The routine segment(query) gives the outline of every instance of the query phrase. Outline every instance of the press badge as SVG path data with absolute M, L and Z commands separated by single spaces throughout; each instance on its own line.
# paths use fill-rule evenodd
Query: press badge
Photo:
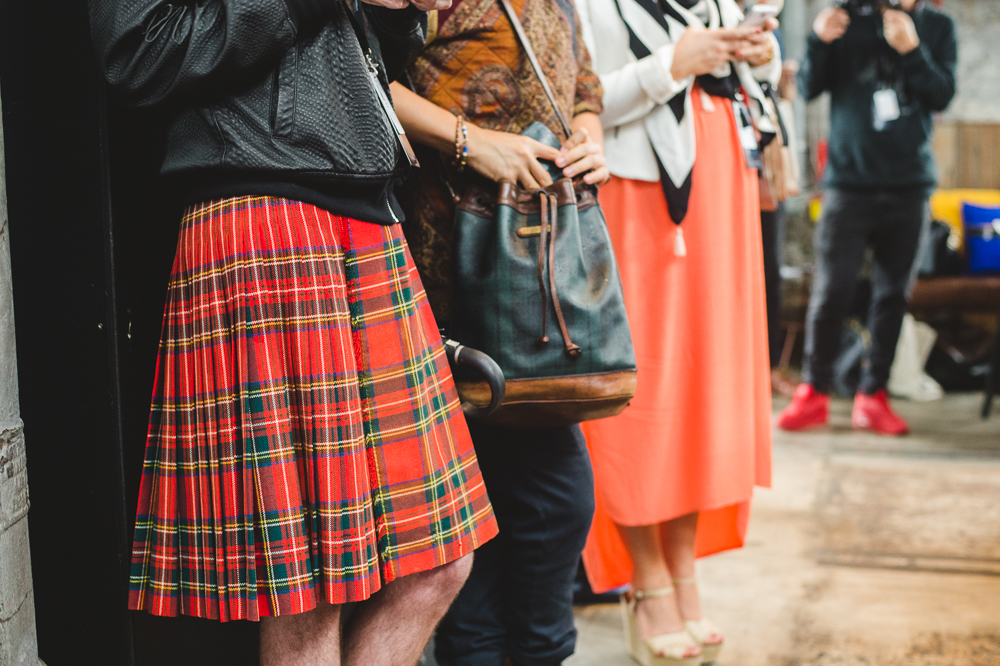
M 873 96 L 873 128 L 877 131 L 882 131 L 891 122 L 900 117 L 900 109 L 897 94 L 895 90 L 891 88 L 877 90 Z
M 743 149 L 748 168 L 763 169 L 763 163 L 759 146 L 749 110 L 741 100 L 738 99 L 732 102 L 734 111 L 737 121 L 739 138 Z

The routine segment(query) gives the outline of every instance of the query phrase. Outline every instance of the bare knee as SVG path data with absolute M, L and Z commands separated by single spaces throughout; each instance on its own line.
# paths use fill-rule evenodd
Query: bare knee
M 409 604 L 420 604 L 425 603 L 435 607 L 440 606 L 447 608 L 463 586 L 471 571 L 473 555 L 469 554 L 456 560 L 429 570 L 404 576 L 387 585 L 374 599 L 378 599 L 380 603 L 393 603 L 405 598 Z
M 474 557 L 474 553 L 469 554 L 447 565 L 452 568 L 451 577 L 454 578 L 454 584 L 456 592 L 462 588 L 469 576 L 473 567 Z
M 453 597 L 460 591 L 469 576 L 472 569 L 474 555 L 471 553 L 435 569 L 432 573 L 435 577 L 436 583 L 440 588 L 443 594 Z
M 473 555 L 471 553 L 458 559 L 420 574 L 416 574 L 414 582 L 426 593 L 444 601 L 445 604 L 450 604 L 465 583 L 472 569 Z

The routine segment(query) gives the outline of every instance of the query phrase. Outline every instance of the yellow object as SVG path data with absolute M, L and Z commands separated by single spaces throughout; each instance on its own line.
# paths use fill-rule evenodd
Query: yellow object
M 986 206 L 1000 205 L 1000 190 L 990 189 L 946 189 L 935 191 L 930 198 L 931 218 L 947 223 L 952 229 L 953 238 L 957 240 L 958 244 L 954 249 L 960 250 L 964 244 L 964 238 L 962 214 L 962 203 L 969 203 Z M 822 213 L 822 197 L 816 197 L 809 202 L 809 215 L 812 221 L 817 222 Z
M 809 214 L 811 221 L 816 222 L 819 220 L 822 212 L 822 197 L 815 197 L 809 201 Z
M 952 229 L 953 235 L 959 240 L 958 250 L 964 245 L 964 239 L 962 215 L 962 204 L 966 202 L 979 205 L 1000 205 L 1000 190 L 982 189 L 951 189 L 949 190 L 938 190 L 930 197 L 930 203 L 932 218 L 947 223 Z

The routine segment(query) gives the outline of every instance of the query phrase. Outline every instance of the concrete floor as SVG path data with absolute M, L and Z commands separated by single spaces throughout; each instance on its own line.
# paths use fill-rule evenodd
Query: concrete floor
M 798 434 L 776 433 L 774 447 L 774 488 L 757 492 L 746 548 L 700 560 L 699 573 L 706 612 L 723 628 L 728 638 L 718 666 L 1000 666 L 1000 408 L 988 423 L 978 419 L 979 395 L 952 395 L 934 403 L 897 403 L 898 410 L 909 420 L 914 434 L 899 439 L 851 432 L 849 401 L 836 401 L 830 429 Z M 626 666 L 632 663 L 623 650 L 618 606 L 595 606 L 578 609 L 578 651 L 564 666 Z

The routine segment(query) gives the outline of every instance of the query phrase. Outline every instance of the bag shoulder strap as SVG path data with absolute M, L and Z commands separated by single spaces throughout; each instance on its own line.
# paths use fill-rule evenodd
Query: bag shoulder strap
M 371 57 L 372 51 L 367 37 L 366 26 L 361 24 L 367 22 L 363 14 L 363 9 L 359 8 L 356 10 L 354 4 L 355 0 L 343 0 L 342 5 L 355 33 L 357 39 L 362 52 L 366 59 Z
M 542 70 L 531 45 L 524 31 L 521 23 L 509 0 L 499 0 L 510 23 L 517 39 L 525 53 L 560 123 L 567 138 L 572 135 L 571 129 L 557 103 L 548 81 Z

